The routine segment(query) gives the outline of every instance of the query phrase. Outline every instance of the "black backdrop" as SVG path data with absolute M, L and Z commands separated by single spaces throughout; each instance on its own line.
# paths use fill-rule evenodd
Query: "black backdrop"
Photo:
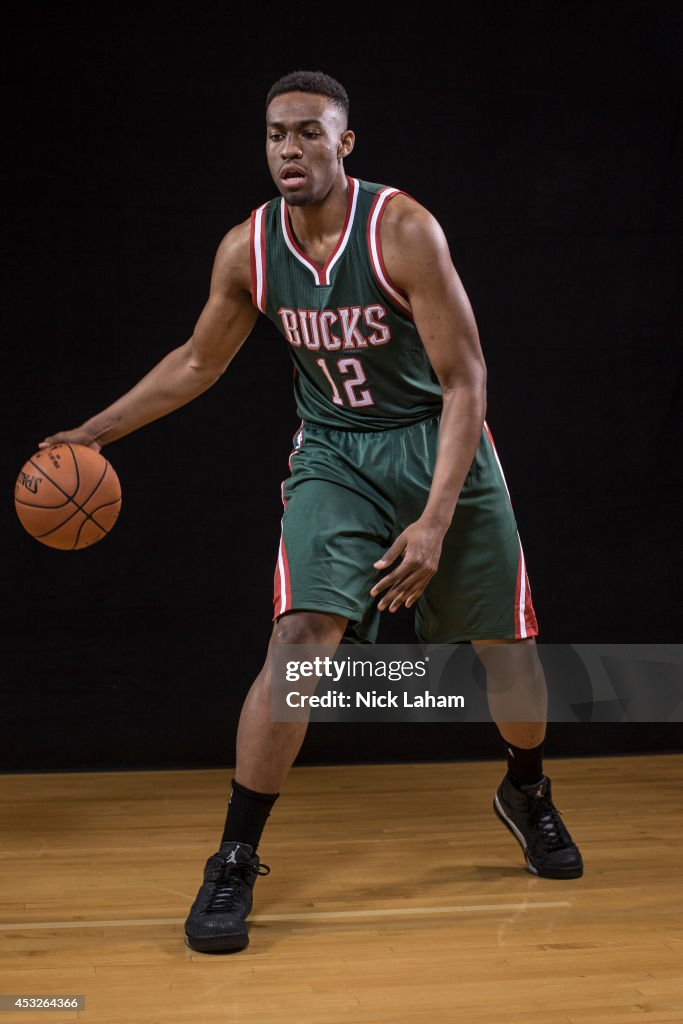
M 4 541 L 2 770 L 159 767 L 231 764 L 238 708 L 266 650 L 281 505 L 279 492 L 295 427 L 289 357 L 273 326 L 263 319 L 223 379 L 199 401 L 107 449 L 124 487 L 123 513 L 112 535 L 94 548 L 71 554 L 48 550 L 23 533 L 10 499 L 16 474 L 43 434 L 76 425 L 125 390 L 170 348 L 186 340 L 206 296 L 213 255 L 222 235 L 274 192 L 263 157 L 263 99 L 272 80 L 297 67 L 322 68 L 345 82 L 358 143 L 347 169 L 357 176 L 402 187 L 432 210 L 447 231 L 455 262 L 473 304 L 489 369 L 489 412 L 520 524 L 543 640 L 558 642 L 676 642 L 680 639 L 681 399 L 680 291 L 681 19 L 676 3 L 541 4 L 524 0 L 505 11 L 483 4 L 417 5 L 407 14 L 372 6 L 255 5 L 150 3 L 129 14 L 109 5 L 10 5 L 4 32 L 4 241 L 3 464 L 7 500 L 0 504 Z M 433 726 L 314 726 L 308 733 L 300 763 L 498 756 L 494 726 Z M 550 725 L 549 754 L 602 753 L 683 748 L 680 727 Z M 383 622 L 381 639 L 412 642 L 411 616 L 404 613 Z

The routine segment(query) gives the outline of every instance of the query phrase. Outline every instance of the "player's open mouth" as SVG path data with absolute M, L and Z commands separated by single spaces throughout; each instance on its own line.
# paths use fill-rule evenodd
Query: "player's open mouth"
M 281 171 L 280 178 L 287 186 L 294 187 L 300 185 L 304 182 L 306 175 L 304 171 L 297 167 L 289 167 Z

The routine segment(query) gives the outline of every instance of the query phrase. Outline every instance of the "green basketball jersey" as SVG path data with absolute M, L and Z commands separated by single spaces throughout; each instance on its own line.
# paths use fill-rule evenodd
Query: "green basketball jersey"
M 441 389 L 412 318 L 407 298 L 391 281 L 384 266 L 380 243 L 380 224 L 388 202 L 400 190 L 348 177 L 346 220 L 338 242 L 324 267 L 313 262 L 299 247 L 292 229 L 288 208 L 282 196 L 272 199 L 251 214 L 251 275 L 253 303 L 274 322 L 286 340 L 295 365 L 295 394 L 298 414 L 306 422 L 347 430 L 374 431 L 415 423 L 440 413 L 442 402 Z

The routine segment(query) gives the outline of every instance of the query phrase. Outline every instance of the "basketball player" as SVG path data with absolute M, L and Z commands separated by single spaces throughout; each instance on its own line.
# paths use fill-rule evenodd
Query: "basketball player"
M 281 644 L 375 640 L 380 611 L 414 606 L 417 636 L 425 643 L 471 642 L 486 664 L 489 682 L 521 684 L 544 713 L 537 721 L 511 722 L 493 714 L 507 750 L 508 769 L 494 797 L 494 811 L 520 843 L 529 871 L 546 878 L 576 878 L 583 873 L 582 859 L 552 801 L 550 781 L 543 771 L 545 683 L 534 640 L 538 630 L 515 519 L 485 415 L 486 370 L 473 314 L 439 224 L 423 206 L 398 190 L 347 176 L 344 163 L 354 147 L 347 93 L 337 81 L 320 72 L 294 72 L 274 83 L 267 98 L 266 155 L 278 195 L 254 211 L 250 219 L 230 230 L 217 249 L 209 297 L 189 341 L 167 354 L 132 390 L 77 429 L 47 437 L 44 446 L 62 441 L 102 447 L 196 398 L 220 378 L 263 312 L 277 325 L 294 360 L 296 405 L 301 419 L 283 492 L 284 514 L 275 574 L 274 624 L 264 667 L 247 694 L 237 730 L 236 765 L 226 821 L 218 852 L 207 860 L 203 883 L 185 924 L 188 946 L 205 952 L 236 950 L 248 945 L 247 917 L 256 875 L 267 873 L 256 852 L 266 821 L 304 738 L 305 723 L 272 722 L 270 696 L 275 652 Z

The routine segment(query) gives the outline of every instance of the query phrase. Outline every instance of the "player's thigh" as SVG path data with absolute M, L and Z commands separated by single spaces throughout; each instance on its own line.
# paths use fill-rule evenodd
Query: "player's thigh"
M 289 487 L 282 523 L 282 536 L 278 562 L 281 586 L 279 606 L 277 600 L 277 571 L 276 576 L 276 616 L 291 610 L 311 610 L 345 616 L 352 624 L 366 619 L 376 603 L 369 593 L 378 575 L 373 564 L 384 552 L 388 544 L 388 528 L 385 515 L 368 496 L 350 487 L 326 480 L 305 479 Z
M 445 537 L 438 570 L 416 605 L 416 630 L 425 642 L 444 643 L 491 639 L 518 639 L 536 634 L 537 628 L 517 525 L 505 483 L 490 440 L 485 431 L 456 507 L 452 523 Z
M 503 525 L 497 530 L 455 529 L 445 540 L 438 570 L 416 604 L 416 628 L 419 636 L 428 642 L 449 643 L 476 639 L 515 638 L 515 608 L 519 563 L 519 544 L 515 522 L 506 530 Z

